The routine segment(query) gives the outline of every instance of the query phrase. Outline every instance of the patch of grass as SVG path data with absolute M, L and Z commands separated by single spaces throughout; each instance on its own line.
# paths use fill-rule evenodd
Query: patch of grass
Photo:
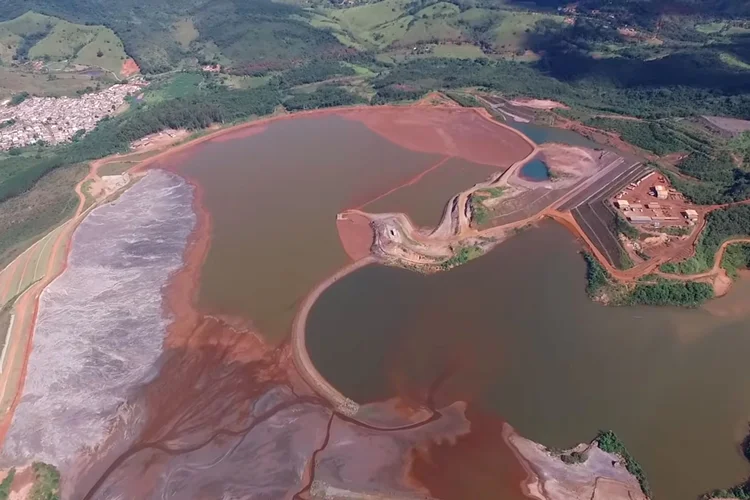
M 0 500 L 7 500 L 10 494 L 10 490 L 15 476 L 16 470 L 15 468 L 11 468 L 8 473 L 5 479 L 0 484 Z M 3 328 L 3 333 L 5 330 Z M 4 327 L 7 328 L 7 325 Z
M 33 189 L 13 198 L 0 202 L 0 268 L 4 267 L 39 238 L 68 218 L 73 215 L 79 201 L 74 191 L 75 185 L 83 179 L 89 170 L 84 164 L 56 169 L 39 180 Z
M 470 94 L 466 94 L 453 92 L 446 92 L 446 96 L 453 100 L 459 104 L 464 107 L 482 107 L 482 105 L 476 98 L 476 97 Z
M 59 500 L 60 496 L 60 475 L 58 470 L 54 466 L 38 462 L 32 463 L 32 468 L 34 475 L 34 484 L 29 494 L 29 500 Z
M 476 191 L 471 194 L 470 203 L 472 215 L 472 221 L 478 225 L 481 225 L 485 223 L 489 220 L 489 211 L 483 202 L 486 200 L 499 197 L 504 192 L 504 188 L 498 187 L 493 188 L 487 188 Z
M 91 193 L 91 185 L 93 184 L 93 180 L 88 180 L 83 183 L 81 187 L 81 191 L 85 198 L 84 205 L 84 210 L 88 208 L 93 205 L 95 201 L 96 201 L 94 197 Z
M 442 270 L 448 270 L 466 263 L 484 254 L 482 249 L 477 245 L 472 246 L 463 247 L 452 257 L 441 264 L 440 266 Z
M 96 27 L 95 35 L 92 40 L 78 51 L 73 63 L 104 68 L 118 74 L 124 62 L 127 58 L 122 41 L 119 39 L 111 29 L 103 27 Z
M 403 15 L 405 6 L 408 2 L 404 0 L 383 0 L 383 1 L 330 12 L 329 17 L 338 21 L 341 26 L 351 31 L 355 37 L 360 38 L 367 39 L 372 37 L 366 32 L 371 31 L 397 19 Z
M 204 82 L 204 77 L 201 73 L 182 72 L 176 74 L 154 86 L 154 88 L 149 88 L 144 95 L 144 100 L 153 103 L 179 97 L 183 97 L 197 93 L 200 89 L 200 85 Z
M 348 67 L 352 68 L 357 76 L 368 78 L 375 76 L 377 73 L 366 67 L 361 65 L 349 63 L 344 62 L 343 64 Z
M 436 45 L 433 49 L 431 55 L 435 57 L 455 58 L 464 59 L 470 59 L 483 58 L 487 57 L 479 47 L 471 44 L 455 44 L 448 43 Z
M 56 22 L 50 33 L 36 44 L 29 51 L 29 57 L 32 59 L 49 58 L 53 60 L 57 60 L 76 57 L 75 56 L 79 50 L 93 40 L 94 36 L 94 28 L 76 24 L 61 20 Z
M 99 67 L 118 73 L 126 56 L 123 43 L 112 30 L 103 26 L 76 24 L 51 16 L 29 12 L 13 20 L 0 23 L 0 46 L 5 42 L 5 48 L 0 53 L 0 57 L 8 63 L 7 56 L 11 55 L 11 59 L 42 59 L 48 61 L 70 60 L 77 64 Z
M 632 456 L 617 435 L 612 431 L 600 431 L 595 440 L 600 449 L 606 452 L 620 456 L 624 461 L 627 469 L 631 474 L 635 476 L 639 483 L 642 491 L 647 497 L 651 498 L 651 491 L 645 473 L 640 465 Z
M 750 69 L 750 64 L 743 61 L 732 54 L 724 52 L 719 54 L 721 61 L 730 66 L 738 68 L 744 70 Z
M 696 31 L 706 34 L 710 34 L 719 33 L 727 27 L 727 22 L 711 22 L 707 23 L 696 24 L 695 27 Z
M 6 64 L 11 64 L 14 60 L 26 58 L 28 52 L 38 40 L 44 37 L 53 27 L 57 19 L 30 11 L 14 19 L 8 21 L 0 22 L 0 57 L 0 61 Z
M 0 101 L 10 97 L 15 94 L 25 91 L 32 95 L 41 96 L 50 96 L 75 95 L 78 91 L 82 91 L 87 87 L 92 87 L 96 85 L 97 80 L 88 75 L 76 73 L 55 73 L 55 79 L 51 80 L 47 74 L 29 72 L 25 68 L 4 66 L 0 65 Z M 115 79 L 103 77 L 99 80 L 103 83 L 112 83 Z
M 126 161 L 122 162 L 114 162 L 103 165 L 99 168 L 98 173 L 101 176 L 120 175 L 132 167 L 138 162 L 135 161 Z
M 174 23 L 173 28 L 173 36 L 183 49 L 188 49 L 191 43 L 199 38 L 200 34 L 193 22 L 191 18 L 183 18 Z
M 510 11 L 504 13 L 499 23 L 493 30 L 495 49 L 501 52 L 513 52 L 524 50 L 529 33 L 533 30 L 537 22 L 544 20 L 550 20 L 559 23 L 563 23 L 564 17 L 542 13 L 530 12 L 514 12 Z

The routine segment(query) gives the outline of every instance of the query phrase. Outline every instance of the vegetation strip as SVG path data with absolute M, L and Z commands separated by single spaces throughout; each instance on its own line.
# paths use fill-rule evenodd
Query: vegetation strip
M 627 470 L 636 477 L 641 487 L 642 492 L 649 498 L 651 497 L 651 490 L 644 472 L 639 463 L 634 459 L 625 446 L 615 433 L 611 431 L 599 431 L 595 441 L 600 449 L 606 452 L 615 454 L 619 456 L 624 460 Z

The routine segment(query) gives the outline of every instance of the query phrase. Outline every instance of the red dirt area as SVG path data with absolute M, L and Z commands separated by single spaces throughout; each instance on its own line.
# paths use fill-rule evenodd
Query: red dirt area
M 494 121 L 483 109 L 417 106 L 419 107 L 394 107 L 345 109 L 337 112 L 342 117 L 359 121 L 388 140 L 408 149 L 416 151 L 460 157 L 473 162 L 506 168 L 515 162 L 529 155 L 533 150 L 534 144 L 512 128 Z
M 413 451 L 411 466 L 411 476 L 414 481 L 425 486 L 433 497 L 445 500 L 459 500 L 488 498 L 488 493 L 492 491 L 492 498 L 508 500 L 519 500 L 525 498 L 520 485 L 527 479 L 527 473 L 503 437 L 503 421 L 495 417 L 482 414 L 470 407 L 467 412 L 471 430 L 468 434 L 458 437 L 455 443 L 442 443 L 420 448 Z
M 339 215 L 336 222 L 339 237 L 346 253 L 353 261 L 357 261 L 368 256 L 374 240 L 374 233 L 370 225 L 370 221 L 363 215 L 351 213 Z
M 131 76 L 140 72 L 140 69 L 136 62 L 131 58 L 127 58 L 123 63 L 122 67 L 120 71 L 120 75 L 127 78 L 127 77 Z
M 253 136 L 265 132 L 267 129 L 267 125 L 259 124 L 256 126 L 252 126 L 244 128 L 239 128 L 230 132 L 216 136 L 217 137 L 211 139 L 210 142 L 217 143 L 221 143 Z

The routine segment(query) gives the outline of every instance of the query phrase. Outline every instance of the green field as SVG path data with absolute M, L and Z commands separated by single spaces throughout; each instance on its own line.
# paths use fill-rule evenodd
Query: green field
M 169 99 L 190 95 L 199 91 L 201 85 L 204 81 L 204 76 L 199 73 L 189 73 L 178 73 L 173 75 L 166 79 L 151 85 L 144 95 L 144 100 L 148 102 L 158 102 Z

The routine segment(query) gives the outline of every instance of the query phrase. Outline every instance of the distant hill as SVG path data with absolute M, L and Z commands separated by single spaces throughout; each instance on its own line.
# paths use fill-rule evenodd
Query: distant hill
M 58 18 L 29 11 L 14 19 L 0 23 L 0 62 L 6 66 L 15 63 L 21 63 L 32 60 L 42 60 L 46 62 L 56 62 L 65 61 L 72 64 L 100 67 L 118 75 L 127 57 L 123 43 L 112 30 L 103 26 L 88 26 L 69 22 Z
M 297 6 L 264 0 L 125 0 L 7 0 L 0 14 L 0 20 L 15 18 L 30 9 L 75 23 L 106 26 L 111 29 L 122 39 L 126 53 L 134 57 L 144 72 L 156 73 L 175 69 L 185 62 L 209 63 L 214 62 L 250 72 L 255 68 L 271 67 L 278 68 L 290 67 L 313 55 L 328 54 L 338 56 L 347 52 L 347 47 L 327 30 L 319 29 L 311 25 L 309 12 Z

